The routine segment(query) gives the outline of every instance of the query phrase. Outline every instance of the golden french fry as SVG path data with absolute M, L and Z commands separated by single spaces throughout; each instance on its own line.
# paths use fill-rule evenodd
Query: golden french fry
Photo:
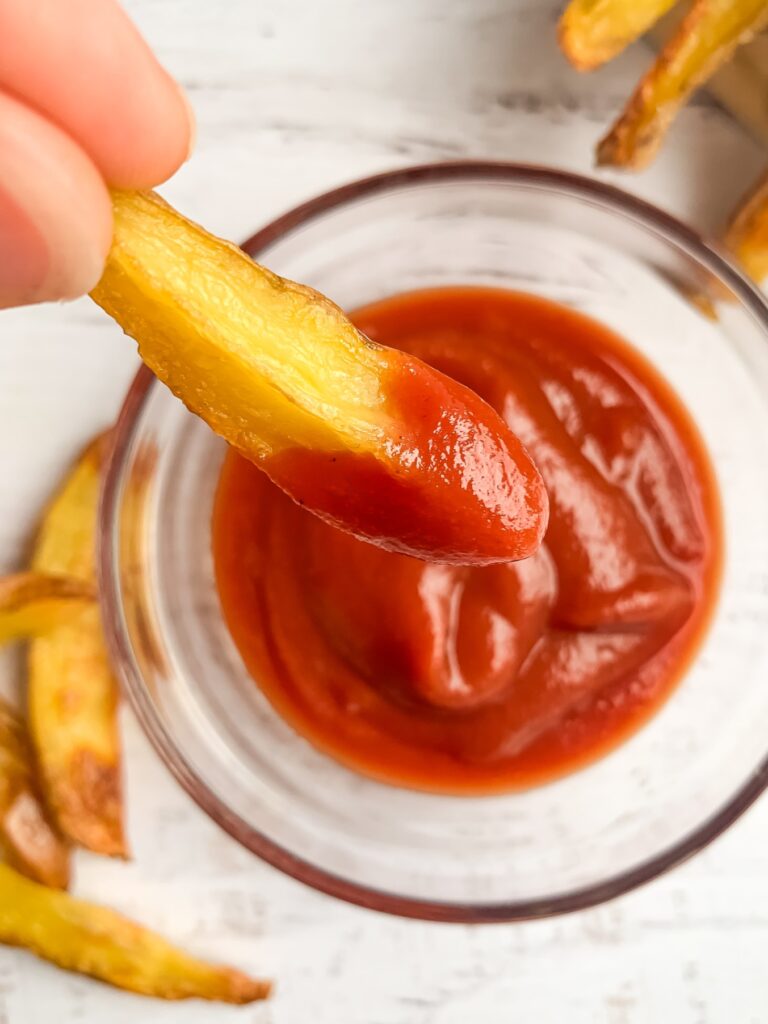
M 560 19 L 558 30 L 560 46 L 570 63 L 580 71 L 589 71 L 610 60 L 641 35 L 674 6 L 677 0 L 571 0 Z
M 111 440 L 111 432 L 107 431 L 96 438 L 86 447 L 46 510 L 36 538 L 30 567 L 36 571 L 68 576 L 91 582 L 96 580 L 95 553 L 96 517 L 100 488 L 101 468 L 107 457 Z
M 768 175 L 766 175 L 749 194 L 745 197 L 729 223 L 725 237 L 725 242 L 748 274 L 757 282 L 762 281 L 768 274 Z
M 539 545 L 546 522 L 546 496 L 541 479 L 525 450 L 496 413 L 470 391 L 405 352 L 388 348 L 366 338 L 334 303 L 312 289 L 280 277 L 254 262 L 243 251 L 201 229 L 151 192 L 120 192 L 113 194 L 114 234 L 102 279 L 90 295 L 138 344 L 142 360 L 188 407 L 302 505 L 341 528 L 397 551 L 446 561 L 480 563 L 528 557 Z
M 768 34 L 763 32 L 758 34 L 743 46 L 709 78 L 706 84 L 707 93 L 734 116 L 759 141 L 768 146 L 768 105 L 765 100 L 768 77 Z M 669 23 L 674 19 L 666 19 L 649 29 L 647 36 L 658 51 L 665 45 L 672 32 Z
M 29 651 L 29 718 L 39 769 L 49 805 L 63 834 L 74 843 L 106 856 L 127 856 L 127 846 L 124 834 L 120 745 L 116 717 L 117 691 L 105 649 L 98 606 L 82 612 L 77 619 L 32 642 Z
M 694 0 L 692 6 L 648 73 L 642 79 L 622 114 L 598 145 L 597 160 L 599 165 L 638 169 L 648 165 L 655 156 L 672 121 L 693 92 L 727 61 L 739 45 L 747 42 L 768 24 L 768 2 L 764 0 Z
M 34 778 L 32 766 L 32 753 L 23 723 L 8 705 L 0 699 L 0 850 L 6 859 L 25 875 L 49 887 L 66 889 L 69 879 L 69 852 L 66 845 L 47 819 Z
M 267 998 L 271 989 L 271 982 L 251 978 L 231 967 L 211 965 L 185 954 L 154 933 L 107 908 L 76 900 L 64 893 L 52 891 L 23 878 L 6 865 L 0 864 L 0 943 L 23 948 L 65 969 L 89 975 L 120 988 L 145 995 L 174 1000 L 196 998 L 241 1004 Z
M 94 603 L 96 595 L 94 586 L 86 581 L 74 578 L 30 571 L 13 574 L 0 578 L 0 644 L 13 640 L 43 635 L 60 625 L 73 620 L 86 607 Z
M 28 698 L 30 728 L 46 799 L 64 837 L 97 853 L 121 857 L 127 854 L 123 823 L 120 747 L 116 716 L 117 688 L 108 663 L 98 606 L 85 607 L 75 618 L 30 643 Z M 95 579 L 94 547 L 101 464 L 109 441 L 102 436 L 85 451 L 44 516 L 31 563 L 36 571 L 69 574 L 92 585 Z
M 118 192 L 113 195 L 115 222 L 113 242 L 103 277 L 91 295 L 137 342 L 143 361 L 191 408 L 232 444 L 251 455 L 268 455 L 287 446 L 360 447 L 376 441 L 386 421 L 380 394 L 381 358 L 378 347 L 367 344 L 341 311 L 317 292 L 284 280 L 254 262 L 235 246 L 215 237 L 182 216 L 152 192 Z M 328 381 L 338 381 L 342 408 L 331 410 Z

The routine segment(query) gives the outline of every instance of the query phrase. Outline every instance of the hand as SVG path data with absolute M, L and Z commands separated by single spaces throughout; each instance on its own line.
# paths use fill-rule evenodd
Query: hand
M 115 0 L 0 0 L 0 307 L 74 297 L 90 290 L 98 282 L 111 238 L 112 218 L 108 186 L 150 188 L 169 177 L 188 156 L 194 134 L 192 113 L 182 91 L 159 63 Z

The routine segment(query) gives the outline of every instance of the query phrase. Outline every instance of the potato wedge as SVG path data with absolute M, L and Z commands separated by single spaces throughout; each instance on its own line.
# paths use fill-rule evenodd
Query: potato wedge
M 739 49 L 706 82 L 706 91 L 722 106 L 727 110 L 762 144 L 768 146 L 768 105 L 766 101 L 766 90 L 768 83 L 768 34 L 763 31 Z M 646 34 L 658 52 L 662 49 L 671 35 L 668 18 L 661 23 L 652 26 Z
M 540 478 L 523 447 L 493 410 L 467 389 L 405 353 L 380 346 L 365 338 L 335 304 L 311 289 L 283 279 L 255 263 L 241 251 L 188 221 L 151 192 L 114 194 L 115 231 L 105 273 L 91 296 L 137 341 L 142 359 L 182 401 L 296 500 L 339 527 L 393 550 L 448 561 L 479 563 L 525 557 L 537 548 L 547 524 L 546 494 Z
M 66 888 L 69 881 L 69 849 L 47 818 L 33 773 L 33 756 L 22 721 L 4 701 L 0 700 L 0 851 L 8 861 L 24 874 L 46 886 L 54 888 Z
M 621 115 L 598 145 L 597 158 L 598 165 L 637 169 L 645 167 L 653 160 L 674 118 L 693 92 L 727 61 L 738 46 L 747 42 L 768 24 L 768 3 L 764 0 L 694 0 L 690 9 L 648 73 L 642 79 Z
M 82 612 L 77 619 L 32 642 L 29 651 L 29 719 L 40 773 L 49 806 L 61 831 L 72 842 L 102 855 L 126 857 L 128 853 L 124 832 L 120 743 L 117 725 L 117 691 L 106 653 L 98 606 Z
M 365 343 L 355 328 L 332 303 L 310 289 L 285 281 L 256 264 L 235 246 L 214 237 L 181 216 L 154 193 L 114 193 L 115 233 L 105 273 L 91 296 L 138 342 L 141 358 L 189 407 L 244 453 L 263 457 L 288 446 L 359 448 L 379 440 L 387 424 L 381 385 L 381 359 L 378 348 Z M 338 408 L 329 408 L 328 379 L 338 380 Z M 312 331 L 311 346 L 301 337 L 302 319 Z
M 241 1004 L 267 998 L 271 989 L 271 982 L 251 978 L 230 967 L 212 965 L 192 957 L 175 948 L 159 936 L 109 909 L 74 899 L 66 894 L 49 890 L 25 879 L 7 866 L 0 864 L 0 943 L 23 948 L 65 969 L 82 973 L 129 991 L 170 1000 L 194 998 Z
M 111 432 L 107 431 L 96 438 L 86 447 L 48 506 L 36 537 L 31 562 L 31 570 L 67 576 L 95 584 L 96 577 L 95 554 L 96 520 L 102 469 L 108 455 L 111 442 Z
M 63 835 L 76 844 L 105 855 L 126 856 L 127 850 L 123 827 L 122 778 L 116 711 L 118 692 L 107 658 L 98 606 L 92 604 L 67 623 L 32 641 L 29 648 L 28 717 L 39 769 L 48 804 Z M 45 514 L 32 557 L 33 570 L 69 574 L 93 586 L 95 578 L 94 547 L 101 464 L 109 442 L 102 436 L 85 451 Z
M 584 71 L 592 70 L 616 56 L 627 46 L 638 38 L 673 7 L 678 0 L 571 0 L 561 17 L 558 28 L 560 46 L 568 60 L 577 70 Z
M 748 274 L 758 283 L 768 276 L 768 175 L 766 175 L 749 194 L 745 197 L 729 223 L 725 236 L 725 243 Z
M 21 572 L 0 578 L 0 644 L 13 640 L 40 636 L 65 623 L 73 621 L 82 610 L 95 602 L 96 594 L 94 586 L 89 582 L 71 577 L 32 572 Z

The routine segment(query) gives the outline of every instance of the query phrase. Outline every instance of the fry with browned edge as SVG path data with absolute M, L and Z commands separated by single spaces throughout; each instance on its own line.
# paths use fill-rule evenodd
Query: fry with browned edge
M 87 581 L 72 577 L 27 571 L 0 577 L 0 644 L 13 640 L 41 636 L 61 625 L 74 620 L 83 609 L 94 604 L 96 596 L 95 587 Z
M 271 988 L 270 982 L 251 978 L 231 967 L 212 965 L 183 953 L 156 934 L 109 909 L 77 900 L 29 881 L 5 865 L 0 864 L 0 943 L 23 948 L 65 969 L 86 974 L 118 987 L 141 994 L 174 1000 L 196 998 L 241 1004 L 267 998 Z
M 481 564 L 527 557 L 539 546 L 547 521 L 546 493 L 538 471 L 502 418 L 475 393 L 403 350 L 392 349 L 364 336 L 338 306 L 311 288 L 280 277 L 252 260 L 240 249 L 191 222 L 153 192 L 113 192 L 114 232 L 104 272 L 90 296 L 137 342 L 142 360 L 185 405 L 299 503 L 334 525 L 392 551 L 459 564 Z
M 768 174 L 766 174 L 742 201 L 729 223 L 725 236 L 726 244 L 748 274 L 756 281 L 762 281 L 768 274 Z
M 116 716 L 117 688 L 107 659 L 98 606 L 85 607 L 75 618 L 31 642 L 29 654 L 29 725 L 46 798 L 61 832 L 72 842 L 104 855 L 125 856 L 127 852 L 123 826 L 122 785 L 120 746 Z M 34 550 L 32 568 L 36 571 L 72 576 L 88 584 L 95 585 L 95 530 L 101 466 L 109 442 L 103 436 L 88 447 L 55 497 L 44 518 Z
M 560 46 L 570 63 L 579 71 L 589 71 L 610 60 L 639 37 L 674 6 L 677 0 L 571 0 L 560 19 L 558 30 Z
M 694 0 L 691 8 L 647 74 L 642 79 L 621 115 L 597 148 L 597 164 L 636 169 L 647 166 L 654 158 L 671 123 L 694 91 L 728 60 L 738 46 L 746 42 L 768 24 L 768 0 Z
M 67 846 L 47 819 L 33 771 L 32 753 L 23 723 L 7 703 L 0 699 L 0 852 L 6 860 L 27 876 L 49 887 L 66 888 L 69 881 L 69 852 Z

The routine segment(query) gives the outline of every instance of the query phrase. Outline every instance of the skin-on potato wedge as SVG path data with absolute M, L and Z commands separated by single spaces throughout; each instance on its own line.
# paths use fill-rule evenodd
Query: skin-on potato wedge
M 0 854 L 22 873 L 46 886 L 54 888 L 66 888 L 69 881 L 69 851 L 67 846 L 47 819 L 33 773 L 33 756 L 22 721 L 4 701 L 0 700 Z
M 70 841 L 94 852 L 108 856 L 126 857 L 128 853 L 123 824 L 122 775 L 117 717 L 117 687 L 112 675 L 103 638 L 99 610 L 97 606 L 84 610 L 75 620 L 31 642 L 29 653 L 29 720 L 40 773 L 48 803 L 60 829 Z
M 286 280 L 259 266 L 238 249 L 189 222 L 153 193 L 114 194 L 115 231 L 104 275 L 91 296 L 138 342 L 141 358 L 183 402 L 300 503 L 342 528 L 390 549 L 446 561 L 480 563 L 526 557 L 537 548 L 546 526 L 547 506 L 543 483 L 525 451 L 497 414 L 473 393 L 405 353 L 385 348 L 363 337 L 337 306 L 311 289 Z
M 13 640 L 43 635 L 60 625 L 72 621 L 85 608 L 94 603 L 96 596 L 95 588 L 88 582 L 71 577 L 32 572 L 21 572 L 0 578 L 0 644 Z
M 725 243 L 738 260 L 744 269 L 758 283 L 768 276 L 768 175 L 766 175 L 744 199 L 730 221 L 725 236 Z
M 579 71 L 591 71 L 614 57 L 639 37 L 674 6 L 677 0 L 571 0 L 560 19 L 558 33 L 561 48 L 571 64 Z
M 46 800 L 63 835 L 74 843 L 104 855 L 127 856 L 123 825 L 122 778 L 116 711 L 118 692 L 107 658 L 98 606 L 92 604 L 68 622 L 31 642 L 28 657 L 28 720 Z M 109 441 L 103 436 L 87 448 L 45 514 L 35 547 L 31 565 L 35 571 L 69 574 L 93 587 L 95 579 L 95 530 L 101 466 Z
M 31 562 L 31 570 L 72 577 L 95 585 L 96 575 L 95 556 L 96 518 L 102 468 L 108 456 L 112 432 L 107 431 L 94 439 L 84 450 L 48 506 L 36 536 Z
M 660 54 L 656 62 L 641 81 L 622 114 L 597 148 L 598 165 L 637 169 L 647 166 L 655 156 L 672 121 L 693 92 L 727 61 L 738 46 L 747 42 L 768 24 L 768 3 L 764 0 L 694 0 L 690 10 Z
M 89 975 L 120 988 L 141 994 L 172 1000 L 195 998 L 242 1004 L 268 998 L 271 986 L 268 981 L 254 979 L 232 968 L 208 964 L 181 952 L 157 935 L 109 909 L 74 899 L 66 894 L 52 891 L 25 879 L 7 866 L 0 864 L 0 943 L 23 948 L 65 969 Z
M 766 85 L 765 69 L 768 69 L 768 33 L 759 33 L 738 50 L 706 82 L 706 92 L 734 116 L 758 141 L 768 146 L 768 105 L 765 101 Z M 647 35 L 658 51 L 662 49 L 671 35 L 670 18 L 650 28 Z

